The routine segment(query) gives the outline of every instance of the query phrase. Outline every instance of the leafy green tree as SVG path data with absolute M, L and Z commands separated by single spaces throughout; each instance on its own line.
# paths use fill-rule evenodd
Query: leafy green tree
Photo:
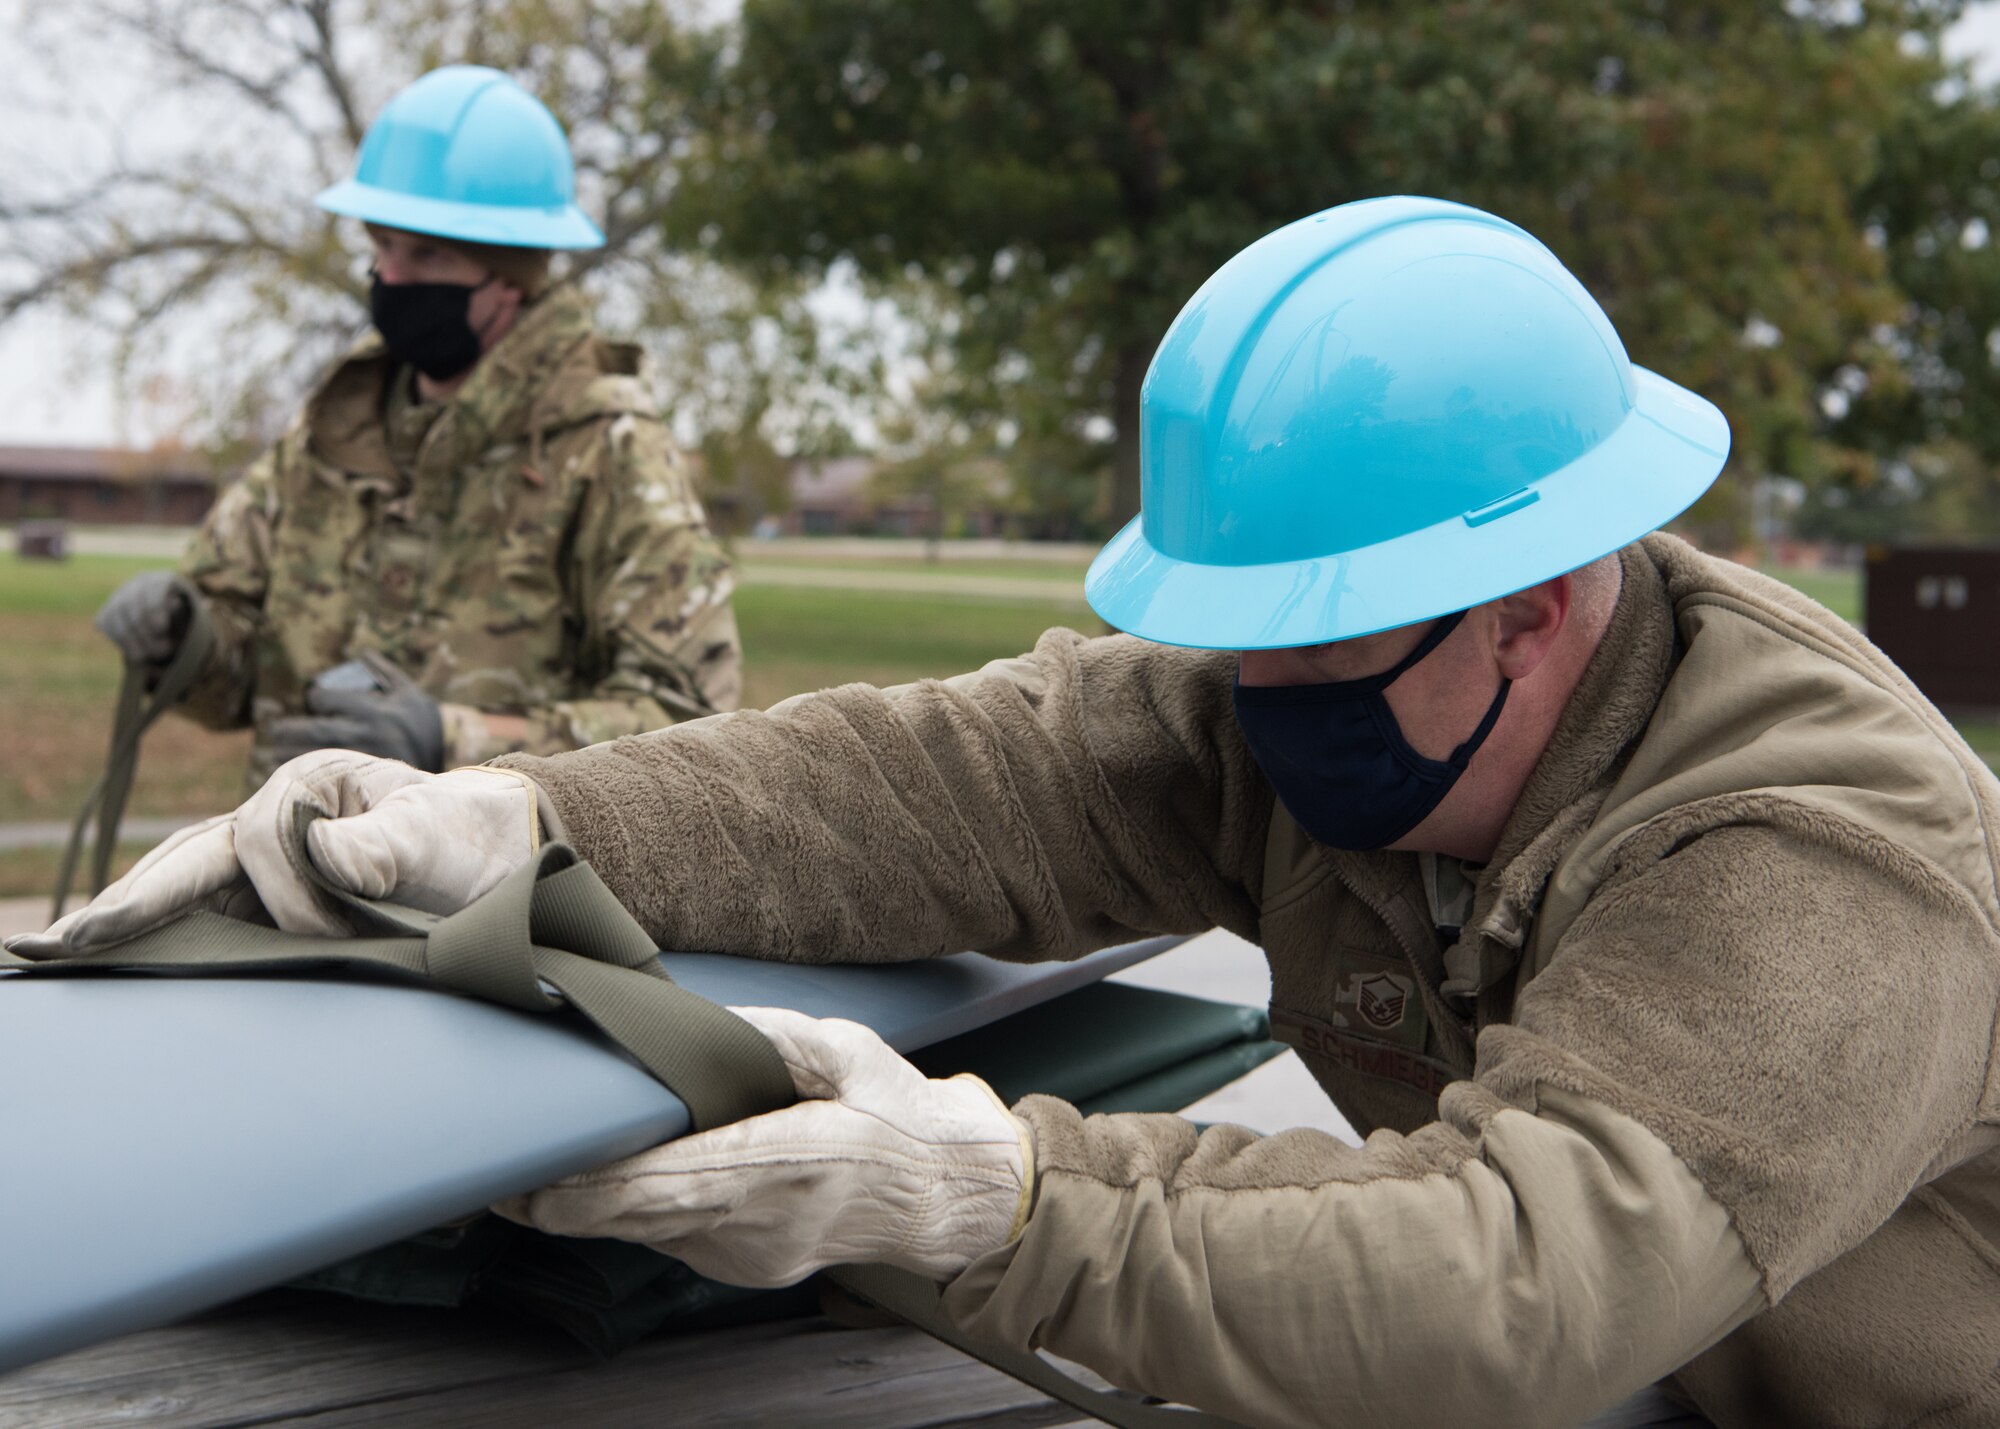
M 1838 372 L 1822 396 L 1831 432 L 1849 449 L 1846 479 L 1816 489 L 1801 520 L 1808 533 L 1855 541 L 1910 537 L 2000 540 L 2000 112 L 1990 95 L 1953 81 L 1937 90 L 1901 94 L 1896 126 L 1886 135 L 1857 209 L 1870 242 L 1879 248 L 1904 305 L 1876 339 L 1893 360 L 1888 374 L 1851 369 Z
M 1696 516 L 1720 540 L 1744 531 L 1753 482 L 1775 473 L 1823 487 L 1857 479 L 1879 439 L 1855 414 L 1836 422 L 1827 397 L 1842 381 L 1892 395 L 1912 382 L 1898 267 L 1863 215 L 1890 146 L 1951 110 L 1936 39 L 1961 8 L 1955 0 L 1803 0 L 1750 6 L 1731 0 L 1464 0 L 1420 7 L 1379 0 L 971 0 L 749 0 L 727 32 L 702 44 L 682 38 L 656 52 L 657 92 L 692 132 L 663 224 L 670 243 L 717 256 L 761 282 L 791 282 L 848 263 L 880 292 L 909 294 L 956 358 L 950 381 L 932 387 L 965 421 L 1014 443 L 1016 478 L 1074 496 L 1076 473 L 1110 470 L 1106 517 L 1121 519 L 1138 505 L 1137 401 L 1152 347 L 1181 304 L 1222 260 L 1269 228 L 1336 202 L 1399 191 L 1462 199 L 1515 218 L 1550 243 L 1606 304 L 1638 359 L 1717 399 L 1738 434 L 1731 474 Z
M 763 516 L 785 513 L 791 506 L 790 474 L 793 463 L 762 432 L 762 411 L 751 410 L 734 429 L 709 431 L 699 447 L 704 469 L 703 488 L 710 524 L 732 536 L 750 531 Z
M 1606 304 L 1638 359 L 1717 399 L 1737 431 L 1731 472 L 1692 518 L 1715 541 L 1740 540 L 1767 477 L 1798 478 L 1813 529 L 1862 537 L 1912 530 L 1999 534 L 2000 107 L 1938 56 L 1961 0 L 1457 0 L 1415 6 L 1384 0 L 752 0 L 718 29 L 692 30 L 667 0 L 80 0 L 30 17 L 51 73 L 22 76 L 17 109 L 122 74 L 98 147 L 55 164 L 17 126 L 0 213 L 0 318 L 53 305 L 108 331 L 126 390 L 181 413 L 191 441 L 240 450 L 262 440 L 359 324 L 365 265 L 354 230 L 312 210 L 310 194 L 346 169 L 366 120 L 395 88 L 432 63 L 466 59 L 510 68 L 553 104 L 575 139 L 587 203 L 604 215 L 611 245 L 574 266 L 660 357 L 677 426 L 758 503 L 779 455 L 894 444 L 893 431 L 943 421 L 953 450 L 1002 453 L 1035 535 L 1090 535 L 1137 505 L 1137 391 L 1154 343 L 1186 298 L 1225 257 L 1270 228 L 1335 202 L 1397 191 L 1464 199 L 1514 218 L 1547 240 Z

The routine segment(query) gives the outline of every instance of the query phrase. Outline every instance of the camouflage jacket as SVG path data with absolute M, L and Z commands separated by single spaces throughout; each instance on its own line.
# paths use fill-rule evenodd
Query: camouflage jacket
M 218 500 L 184 560 L 184 573 L 206 594 L 218 636 L 216 653 L 183 710 L 210 727 L 258 726 L 302 709 L 304 689 L 317 674 L 369 650 L 382 653 L 443 704 L 448 768 L 518 749 L 549 754 L 735 707 L 740 693 L 740 651 L 729 599 L 734 579 L 647 389 L 639 349 L 598 339 L 581 295 L 562 289 L 532 306 L 451 398 L 422 404 L 404 397 L 408 375 L 371 334 L 311 397 L 299 421 Z M 526 739 L 491 732 L 483 715 L 526 716 Z M 259 783 L 274 763 L 260 737 L 249 773 Z

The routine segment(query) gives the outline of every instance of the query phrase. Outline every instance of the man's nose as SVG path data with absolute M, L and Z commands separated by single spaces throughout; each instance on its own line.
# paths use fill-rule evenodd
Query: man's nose
M 411 281 L 408 265 L 404 261 L 393 255 L 378 255 L 374 264 L 376 272 L 384 284 L 397 285 Z

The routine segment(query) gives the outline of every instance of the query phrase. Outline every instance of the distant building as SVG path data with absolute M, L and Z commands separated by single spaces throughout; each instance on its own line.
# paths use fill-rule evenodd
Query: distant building
M 196 453 L 108 448 L 0 446 L 0 525 L 49 519 L 87 525 L 196 525 L 204 517 L 222 482 L 208 461 Z M 998 509 L 1004 481 L 995 475 L 993 508 L 953 511 L 947 532 L 934 533 L 931 501 L 925 492 L 883 492 L 875 480 L 878 464 L 872 457 L 854 456 L 792 462 L 787 480 L 788 509 L 765 517 L 756 524 L 770 535 L 999 536 L 1007 533 L 1008 518 Z M 747 517 L 744 493 L 709 488 L 703 496 L 716 526 L 739 530 Z
M 822 461 L 798 461 L 793 464 L 788 485 L 791 509 L 778 517 L 786 535 L 833 535 L 875 530 L 875 509 L 869 498 L 869 484 L 877 465 L 871 457 L 852 456 Z
M 50 518 L 79 524 L 188 526 L 199 523 L 213 501 L 220 480 L 207 461 L 196 453 L 107 448 L 0 446 L 0 524 Z
M 952 514 L 952 530 L 934 534 L 931 500 L 923 493 L 884 494 L 874 480 L 880 464 L 870 456 L 851 456 L 820 461 L 803 460 L 793 463 L 788 481 L 790 509 L 767 518 L 763 524 L 771 533 L 793 536 L 849 535 L 924 536 L 935 534 L 976 537 L 997 537 L 1005 534 L 1006 516 L 998 509 L 975 509 Z

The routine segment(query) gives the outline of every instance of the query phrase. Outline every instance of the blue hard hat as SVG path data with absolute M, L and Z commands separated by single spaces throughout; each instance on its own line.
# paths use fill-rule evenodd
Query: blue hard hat
M 1708 401 L 1632 363 L 1604 311 L 1547 248 L 1517 226 L 1468 206 L 1399 196 L 1341 205 L 1274 231 L 1230 259 L 1195 293 L 1168 330 L 1150 366 L 1141 395 L 1142 512 L 1099 553 L 1085 580 L 1089 603 L 1112 626 L 1162 643 L 1216 649 L 1274 648 L 1334 641 L 1413 623 L 1498 598 L 1587 564 L 1671 520 L 1713 483 L 1730 449 L 1727 419 Z
M 315 201 L 324 210 L 388 227 L 488 244 L 559 249 L 602 247 L 603 234 L 576 205 L 574 167 L 565 133 L 546 107 L 508 75 L 484 66 L 452 65 L 429 72 L 399 92 L 371 125 L 362 143 L 355 176 L 323 190 Z

